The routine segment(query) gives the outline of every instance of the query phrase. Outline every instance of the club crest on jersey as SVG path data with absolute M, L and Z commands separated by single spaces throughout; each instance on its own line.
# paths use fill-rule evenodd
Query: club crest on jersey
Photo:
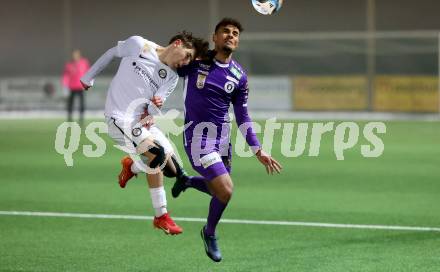
M 202 89 L 204 87 L 207 75 L 203 74 L 200 74 L 199 72 L 197 79 L 196 85 L 198 89 Z
M 166 78 L 167 74 L 167 71 L 164 69 L 160 69 L 158 72 L 159 77 L 163 79 Z
M 139 128 L 133 128 L 132 133 L 133 136 L 136 137 L 140 136 L 142 132 L 143 131 Z
M 227 81 L 224 86 L 224 89 L 227 93 L 231 93 L 235 88 L 235 84 L 231 81 Z
M 230 70 L 235 77 L 239 80 L 240 80 L 242 76 L 242 72 L 239 71 L 235 66 L 231 66 Z

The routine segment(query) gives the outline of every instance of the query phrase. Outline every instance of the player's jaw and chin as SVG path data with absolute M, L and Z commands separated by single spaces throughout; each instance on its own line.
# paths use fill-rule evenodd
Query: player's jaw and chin
M 234 42 L 233 38 L 231 39 L 225 40 L 225 41 L 222 47 L 220 48 L 221 50 L 222 51 L 227 54 L 232 54 L 238 47 L 238 39 L 237 37 L 237 41 Z M 231 41 L 229 44 L 228 41 Z
M 235 50 L 237 48 L 233 47 L 230 46 L 226 44 L 221 48 L 221 52 L 222 51 L 226 54 L 228 55 L 232 54 Z
M 231 38 L 226 40 L 223 46 L 223 50 L 226 52 L 231 53 L 235 51 L 238 47 L 238 38 Z M 235 39 L 237 40 L 234 40 Z

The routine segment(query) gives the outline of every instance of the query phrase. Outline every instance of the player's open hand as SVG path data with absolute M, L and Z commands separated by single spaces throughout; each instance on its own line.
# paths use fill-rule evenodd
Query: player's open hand
M 140 122 L 142 125 L 143 126 L 148 129 L 154 124 L 154 119 L 152 115 L 149 115 L 148 111 L 146 108 L 144 112 L 141 116 L 141 118 Z
M 81 81 L 80 80 L 81 86 L 82 84 L 83 89 L 87 91 L 91 86 L 88 85 Z
M 159 96 L 153 96 L 153 99 L 152 97 L 151 101 L 156 107 L 161 108 L 163 105 L 163 101 L 161 97 Z
M 279 163 L 273 158 L 268 154 L 261 149 L 256 153 L 256 155 L 258 159 L 266 168 L 266 170 L 268 174 L 272 174 L 275 172 L 280 173 L 282 168 L 281 164 Z

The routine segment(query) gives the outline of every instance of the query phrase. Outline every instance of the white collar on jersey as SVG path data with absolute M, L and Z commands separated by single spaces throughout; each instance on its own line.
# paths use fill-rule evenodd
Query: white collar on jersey
M 230 64 L 230 62 L 228 63 L 221 63 L 214 59 L 214 63 L 218 66 L 224 68 L 228 68 Z

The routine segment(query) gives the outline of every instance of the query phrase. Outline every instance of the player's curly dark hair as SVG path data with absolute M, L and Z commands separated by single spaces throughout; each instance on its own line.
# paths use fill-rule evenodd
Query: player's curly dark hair
M 196 37 L 190 32 L 183 30 L 174 36 L 170 39 L 169 44 L 170 44 L 177 40 L 181 40 L 183 44 L 184 47 L 194 49 L 195 53 L 194 59 L 195 58 L 196 59 L 206 55 L 208 50 L 209 50 L 209 42 L 201 38 Z
M 231 18 L 225 17 L 217 24 L 215 28 L 215 32 L 217 32 L 218 29 L 225 26 L 230 25 L 237 27 L 237 29 L 241 32 L 245 31 L 244 30 L 241 24 L 238 20 Z
M 195 59 L 202 59 L 208 54 L 209 48 L 209 42 L 204 39 L 198 38 L 197 37 L 194 41 L 195 57 Z

